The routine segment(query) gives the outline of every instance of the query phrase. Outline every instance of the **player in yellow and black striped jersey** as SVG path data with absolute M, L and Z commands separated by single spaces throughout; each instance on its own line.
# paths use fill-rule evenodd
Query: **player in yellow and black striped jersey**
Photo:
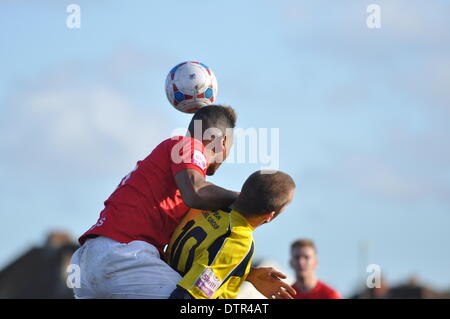
M 254 229 L 241 214 L 234 210 L 206 211 L 191 210 L 176 230 L 167 251 L 169 264 L 181 274 L 182 278 L 178 285 L 186 290 L 195 298 L 214 298 L 218 297 L 230 299 L 236 297 L 239 288 L 249 270 L 254 250 L 252 233 Z
M 182 277 L 170 298 L 194 298 L 198 299 L 209 298 L 220 298 L 231 299 L 236 298 L 240 287 L 250 271 L 251 263 L 255 247 L 252 234 L 255 228 L 270 221 L 277 216 L 292 199 L 295 187 L 295 183 L 290 176 L 279 171 L 266 174 L 259 171 L 252 174 L 246 181 L 237 200 L 230 208 L 214 211 L 202 211 L 194 209 L 190 210 L 176 229 L 173 235 L 166 253 L 166 259 L 170 266 L 179 272 Z

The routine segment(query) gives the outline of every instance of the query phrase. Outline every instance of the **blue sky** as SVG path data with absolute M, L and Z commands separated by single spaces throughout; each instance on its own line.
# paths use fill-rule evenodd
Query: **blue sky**
M 292 174 L 298 186 L 295 200 L 280 218 L 255 232 L 256 257 L 274 259 L 288 271 L 288 244 L 301 236 L 316 240 L 320 259 L 319 276 L 347 296 L 366 274 L 361 266 L 360 245 L 369 242 L 367 262 L 379 264 L 388 282 L 395 284 L 415 274 L 423 282 L 442 289 L 450 287 L 450 254 L 446 248 L 450 243 L 450 131 L 449 127 L 450 103 L 450 5 L 444 1 L 340 1 L 338 5 L 325 1 L 213 1 L 129 2 L 99 1 L 2 1 L 0 5 L 0 179 L 0 217 L 0 268 L 29 247 L 42 242 L 48 230 L 63 229 L 77 237 L 95 222 L 105 200 L 123 176 L 158 143 L 177 128 L 186 126 L 191 117 L 175 110 L 168 104 L 164 91 L 165 76 L 172 66 L 182 61 L 199 60 L 214 69 L 219 85 L 217 102 L 232 105 L 238 112 L 238 126 L 244 128 L 280 128 L 280 169 Z M 248 175 L 259 168 L 259 164 L 228 163 L 210 180 L 220 185 L 238 190 Z M 373 2 L 381 6 L 382 29 L 368 29 L 366 7 Z M 72 2 L 81 6 L 81 29 L 68 29 L 66 8 Z

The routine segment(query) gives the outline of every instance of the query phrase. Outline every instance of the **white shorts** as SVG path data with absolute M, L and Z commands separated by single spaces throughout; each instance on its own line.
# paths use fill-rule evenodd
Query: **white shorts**
M 80 266 L 80 288 L 74 288 L 74 296 L 78 299 L 105 298 L 129 298 L 152 299 L 167 299 L 175 288 L 181 276 L 161 259 L 158 250 L 152 245 L 143 241 L 133 241 L 127 244 L 120 243 L 109 238 L 100 236 L 95 238 L 89 239 L 76 251 L 72 257 L 71 263 Z

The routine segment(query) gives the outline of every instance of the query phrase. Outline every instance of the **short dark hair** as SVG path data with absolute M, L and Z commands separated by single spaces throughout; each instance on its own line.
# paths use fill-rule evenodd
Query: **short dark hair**
M 313 241 L 310 239 L 302 238 L 304 239 L 299 239 L 295 241 L 291 244 L 291 254 L 293 250 L 298 247 L 312 247 L 317 254 L 317 249 Z
M 245 216 L 254 216 L 263 215 L 274 211 L 278 212 L 284 206 L 288 203 L 291 191 L 296 187 L 295 183 L 289 175 L 281 171 L 269 172 L 257 171 L 247 178 L 235 203 L 235 205 L 239 212 Z
M 193 116 L 189 125 L 188 129 L 192 136 L 194 136 L 194 127 L 195 121 L 201 120 L 202 126 L 202 135 L 204 131 L 210 128 L 217 128 L 221 130 L 224 135 L 227 129 L 231 129 L 235 128 L 237 117 L 235 110 L 231 106 L 215 105 L 209 105 L 199 109 Z

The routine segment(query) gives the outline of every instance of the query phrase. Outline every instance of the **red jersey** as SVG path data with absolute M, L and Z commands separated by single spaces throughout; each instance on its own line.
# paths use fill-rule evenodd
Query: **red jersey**
M 116 189 L 104 203 L 105 207 L 101 213 L 97 223 L 79 238 L 79 244 L 83 244 L 87 238 L 99 235 L 107 237 L 122 243 L 128 243 L 135 240 L 145 241 L 153 245 L 162 253 L 165 245 L 169 243 L 172 234 L 189 208 L 183 201 L 179 190 L 176 185 L 174 177 L 179 171 L 190 168 L 198 170 L 206 178 L 207 158 L 204 145 L 198 140 L 188 137 L 177 136 L 166 140 L 159 144 L 143 161 L 138 161 L 134 170 L 124 177 Z
M 339 293 L 324 283 L 320 281 L 318 281 L 316 285 L 313 289 L 308 292 L 304 293 L 299 290 L 296 285 L 291 286 L 296 290 L 297 294 L 294 297 L 294 299 L 342 299 L 342 298 Z

